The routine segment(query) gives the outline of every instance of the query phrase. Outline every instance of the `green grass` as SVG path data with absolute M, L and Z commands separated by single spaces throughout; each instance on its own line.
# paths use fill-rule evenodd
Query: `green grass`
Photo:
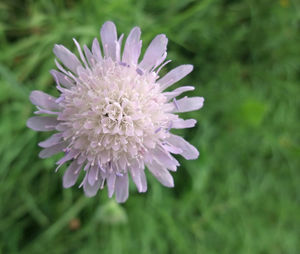
M 300 4 L 295 0 L 237 1 L 191 0 L 172 0 L 148 1 L 118 0 L 104 1 L 15 0 L 0 2 L 0 219 L 0 253 L 147 253 L 297 254 L 300 250 L 299 242 L 300 214 L 299 202 L 300 130 L 299 122 L 300 106 L 299 98 L 300 90 Z M 74 49 L 72 38 L 76 37 L 82 43 L 91 44 L 92 38 L 99 35 L 99 29 L 105 20 L 113 20 L 121 32 L 127 34 L 132 26 L 139 25 L 143 30 L 142 38 L 145 46 L 158 33 L 165 33 L 169 39 L 168 58 L 173 60 L 163 72 L 181 64 L 190 63 L 195 67 L 193 73 L 179 84 L 195 85 L 197 89 L 188 95 L 198 95 L 206 97 L 205 106 L 202 110 L 186 114 L 185 118 L 194 117 L 199 121 L 196 128 L 180 133 L 199 149 L 201 154 L 197 161 L 188 161 L 178 158 L 182 165 L 174 175 L 175 189 L 164 188 L 148 173 L 149 191 L 141 196 L 132 185 L 129 200 L 122 206 L 107 198 L 107 192 L 103 191 L 91 199 L 84 197 L 82 190 L 75 187 L 66 191 L 61 185 L 63 170 L 55 174 L 55 158 L 43 160 L 38 158 L 39 149 L 37 143 L 48 136 L 26 129 L 25 122 L 32 114 L 33 108 L 28 99 L 30 90 L 41 90 L 57 95 L 49 70 L 54 67 L 53 44 L 58 43 Z M 69 222 L 77 218 L 80 222 L 79 229 L 72 229 Z

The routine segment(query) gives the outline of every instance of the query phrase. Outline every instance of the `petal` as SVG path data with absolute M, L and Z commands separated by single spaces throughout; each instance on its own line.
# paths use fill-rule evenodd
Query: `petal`
M 197 122 L 195 119 L 190 119 L 186 120 L 182 119 L 178 118 L 180 119 L 173 120 L 172 123 L 172 128 L 177 129 L 191 128 L 194 127 Z
M 153 67 L 157 65 L 160 60 L 161 62 L 162 57 L 165 55 L 167 47 L 168 40 L 166 36 L 164 34 L 160 34 L 155 37 L 150 44 L 145 53 L 142 61 L 140 62 L 139 67 L 140 68 L 144 71 L 148 71 Z
M 97 61 L 101 61 L 102 59 L 102 55 L 99 43 L 96 37 L 93 41 L 92 48 L 92 53 L 94 57 Z
M 81 64 L 75 54 L 74 54 L 62 45 L 57 45 L 57 43 L 54 47 L 53 51 L 57 58 L 60 59 L 63 64 L 74 73 L 78 73 L 76 71 L 78 66 L 81 66 Z
M 85 45 L 83 47 L 85 55 L 88 61 L 89 66 L 92 67 L 95 65 L 96 61 L 94 57 L 89 48 Z
M 144 171 L 144 169 L 136 167 L 131 167 L 129 170 L 132 178 L 139 192 L 146 192 L 147 190 L 147 184 L 146 177 Z
M 127 173 L 121 176 L 117 175 L 116 178 L 115 186 L 116 200 L 118 203 L 122 203 L 126 201 L 128 198 L 129 193 L 128 192 L 129 183 L 128 180 L 128 175 Z
M 175 154 L 181 154 L 183 152 L 182 149 L 181 149 L 177 147 L 172 145 L 165 142 L 162 144 L 164 149 L 169 152 Z
M 55 117 L 41 116 L 36 116 L 29 118 L 27 122 L 27 127 L 28 127 L 36 131 L 50 131 L 55 130 L 56 125 L 59 123 Z
M 158 163 L 154 160 L 151 162 L 146 163 L 147 166 L 149 170 L 157 179 L 160 183 L 167 187 L 174 187 L 174 181 L 172 176 L 166 168 Z
M 55 61 L 55 64 L 59 71 L 66 75 L 73 80 L 77 80 L 77 78 L 73 75 L 71 71 L 68 70 L 68 71 L 56 60 L 58 59 L 53 60 Z
M 174 99 L 174 102 L 175 106 L 172 111 L 173 112 L 185 112 L 197 110 L 203 107 L 204 102 L 204 98 L 202 97 L 184 97 L 184 98 L 177 100 Z
M 104 24 L 101 29 L 100 33 L 104 51 L 104 55 L 108 58 L 111 58 L 112 60 L 116 60 L 116 52 L 117 34 L 116 27 L 114 23 L 110 21 L 109 21 L 105 23 Z
M 170 134 L 170 137 L 169 137 L 165 140 L 170 143 L 172 145 L 181 149 L 182 149 L 181 155 L 186 159 L 190 160 L 197 159 L 199 155 L 199 153 L 197 149 L 192 145 L 186 141 L 186 140 L 181 137 L 176 135 Z
M 152 71 L 162 64 L 166 58 L 167 56 L 167 52 L 166 52 L 159 58 L 158 59 L 155 64 L 154 67 L 149 71 Z
M 123 33 L 119 38 L 119 39 L 116 44 L 116 61 L 119 62 L 121 61 L 121 51 L 122 43 L 124 35 Z
M 162 64 L 161 64 L 159 68 L 155 71 L 156 75 L 158 75 L 158 74 L 161 70 L 161 69 L 167 65 L 167 64 L 171 62 L 171 60 L 168 60 L 166 61 Z
M 95 165 L 91 167 L 88 173 L 88 180 L 90 185 L 93 185 L 99 177 L 99 170 L 98 165 Z
M 115 190 L 115 186 L 116 176 L 113 172 L 112 174 L 109 174 L 107 178 L 108 195 L 109 198 L 111 198 Z
M 140 175 L 141 187 L 142 185 L 140 193 L 141 192 L 146 192 L 147 190 L 147 183 L 146 176 L 144 170 L 145 169 L 143 169 Z
M 34 90 L 36 91 L 32 91 L 30 95 L 30 100 L 34 105 L 39 106 L 45 109 L 52 110 L 59 110 L 59 105 L 55 102 L 57 98 L 56 98 L 41 91 Z
M 77 150 L 72 150 L 68 152 L 67 152 L 64 157 L 63 157 L 58 161 L 56 163 L 57 165 L 61 165 L 57 168 L 58 171 L 58 168 L 66 162 L 71 160 L 77 156 L 80 152 Z
M 77 160 L 78 164 L 83 164 L 86 160 L 86 154 L 85 156 L 82 152 L 78 157 Z
M 182 93 L 187 91 L 191 91 L 195 89 L 193 86 L 182 86 L 184 87 L 180 87 L 170 92 L 165 92 L 163 93 L 167 98 L 168 101 L 178 96 Z
M 46 158 L 50 157 L 55 154 L 62 152 L 67 145 L 65 142 L 63 142 L 58 144 L 57 144 L 53 146 L 43 149 L 39 154 L 39 157 L 42 158 Z
M 182 65 L 173 69 L 169 72 L 163 77 L 157 81 L 160 84 L 161 90 L 164 90 L 170 86 L 183 78 L 187 75 L 193 70 L 193 66 L 191 65 Z
M 67 126 L 64 122 L 60 122 L 56 127 L 55 129 L 58 131 L 62 132 L 68 130 L 69 129 L 68 124 Z
M 73 81 L 67 76 L 60 72 L 55 70 L 51 70 L 50 72 L 58 86 L 59 84 L 67 88 L 70 88 L 75 85 Z
M 78 165 L 76 160 L 72 162 L 65 172 L 63 178 L 63 187 L 66 188 L 72 187 L 76 182 L 80 173 L 80 169 L 82 165 Z
M 99 178 L 92 186 L 89 182 L 86 176 L 86 179 L 84 181 L 83 188 L 86 196 L 88 197 L 92 197 L 96 195 L 100 187 L 101 182 L 102 178 L 99 177 Z
M 142 41 L 140 39 L 141 31 L 139 27 L 134 27 L 131 31 L 127 38 L 124 49 L 122 58 L 122 62 L 129 63 L 127 64 L 132 64 L 136 65 L 141 52 Z
M 172 171 L 176 171 L 177 167 L 178 166 L 180 165 L 178 161 L 172 156 L 170 155 L 168 151 L 167 151 L 161 147 L 158 147 L 152 151 L 152 155 L 157 162 L 168 169 Z
M 73 40 L 76 46 L 81 59 L 85 66 L 88 67 L 88 65 L 86 61 L 85 56 L 84 56 L 80 45 L 74 37 Z
M 49 138 L 47 140 L 43 141 L 38 144 L 39 146 L 45 148 L 53 146 L 59 143 L 62 139 L 62 134 L 60 133 L 56 133 L 54 134 Z
M 52 115 L 58 115 L 59 113 L 59 112 L 47 110 L 48 109 L 43 109 L 38 106 L 37 107 L 38 110 L 34 112 L 34 114 L 38 114 L 39 115 L 43 114 Z

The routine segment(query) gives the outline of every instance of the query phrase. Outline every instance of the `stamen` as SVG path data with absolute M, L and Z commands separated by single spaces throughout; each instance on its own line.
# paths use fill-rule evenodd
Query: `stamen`
M 175 99 L 174 97 L 173 102 L 177 110 L 179 110 L 179 106 L 176 100 L 176 97 Z
M 159 128 L 155 130 L 155 133 L 158 133 L 162 128 L 160 126 Z
M 119 62 L 120 65 L 126 67 L 130 67 L 130 65 L 124 62 Z
M 173 125 L 173 122 L 171 121 L 169 121 L 168 128 L 167 127 L 166 132 L 169 132 Z
M 141 77 L 144 73 L 140 68 L 137 68 L 136 71 Z

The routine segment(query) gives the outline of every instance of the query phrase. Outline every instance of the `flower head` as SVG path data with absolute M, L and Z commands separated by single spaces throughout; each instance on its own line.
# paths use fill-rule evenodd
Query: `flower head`
M 175 171 L 179 163 L 171 154 L 179 154 L 188 159 L 196 159 L 199 154 L 196 148 L 179 136 L 170 133 L 170 129 L 192 128 L 196 123 L 195 119 L 182 120 L 176 113 L 200 109 L 203 105 L 204 98 L 200 97 L 186 97 L 176 100 L 176 97 L 186 91 L 195 90 L 191 85 L 178 88 L 170 92 L 163 91 L 190 73 L 194 67 L 190 65 L 182 65 L 172 70 L 163 77 L 159 77 L 159 70 L 170 61 L 165 61 L 166 57 L 167 37 L 162 34 L 156 36 L 150 44 L 140 62 L 139 61 L 142 43 L 140 39 L 141 32 L 139 27 L 133 28 L 126 40 L 123 53 L 121 53 L 123 34 L 118 39 L 115 25 L 111 22 L 106 22 L 100 32 L 102 44 L 102 51 L 97 38 L 94 39 L 91 50 L 84 44 L 83 49 L 74 38 L 80 58 L 61 45 L 55 45 L 53 52 L 63 65 L 55 61 L 58 70 L 51 70 L 61 96 L 57 98 L 40 91 L 33 91 L 30 96 L 30 100 L 39 109 L 34 113 L 44 115 L 31 117 L 26 125 L 36 131 L 56 131 L 48 140 L 38 143 L 43 149 L 39 155 L 42 159 L 64 151 L 64 155 L 57 163 L 57 169 L 66 163 L 70 163 L 63 176 L 63 187 L 68 188 L 74 185 L 78 178 L 80 173 L 84 171 L 84 177 L 80 185 L 87 196 L 93 196 L 107 184 L 109 198 L 115 193 L 117 202 L 125 202 L 128 197 L 129 173 L 139 192 L 144 192 L 148 189 L 145 174 L 145 167 L 164 185 L 168 187 L 174 187 L 173 179 L 169 171 Z

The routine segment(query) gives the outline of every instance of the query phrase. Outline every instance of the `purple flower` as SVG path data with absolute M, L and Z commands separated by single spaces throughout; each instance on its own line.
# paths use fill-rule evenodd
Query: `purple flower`
M 194 90 L 193 86 L 186 86 L 178 88 L 170 92 L 163 91 L 189 74 L 193 69 L 192 65 L 182 65 L 172 70 L 160 79 L 158 74 L 161 68 L 170 61 L 165 61 L 167 54 L 166 50 L 168 41 L 165 35 L 161 34 L 156 36 L 148 47 L 141 61 L 138 61 L 142 45 L 140 28 L 136 27 L 132 29 L 126 40 L 122 55 L 121 53 L 123 34 L 118 39 L 115 25 L 111 22 L 106 22 L 100 32 L 102 44 L 102 51 L 97 38 L 94 39 L 91 50 L 84 44 L 83 49 L 74 38 L 80 58 L 61 45 L 55 45 L 53 52 L 63 65 L 55 61 L 58 70 L 51 70 L 61 96 L 57 98 L 40 91 L 33 91 L 30 96 L 30 100 L 39 109 L 35 113 L 49 116 L 35 116 L 30 118 L 27 123 L 28 128 L 38 131 L 56 131 L 51 137 L 39 144 L 43 149 L 39 155 L 42 159 L 64 151 L 64 156 L 57 163 L 57 169 L 67 162 L 71 162 L 64 174 L 63 185 L 67 189 L 75 184 L 81 172 L 85 172 L 81 185 L 87 197 L 93 196 L 107 184 L 109 198 L 115 193 L 117 202 L 125 202 L 128 197 L 129 173 L 139 192 L 147 192 L 147 183 L 144 170 L 146 166 L 151 173 L 166 187 L 174 187 L 174 181 L 169 171 L 175 171 L 179 163 L 171 154 L 179 154 L 188 160 L 197 158 L 199 154 L 196 148 L 179 136 L 170 133 L 170 129 L 180 129 L 194 127 L 197 121 L 193 119 L 183 120 L 175 113 L 197 110 L 203 106 L 204 99 L 200 97 L 185 97 L 176 100 L 175 98 L 184 92 Z

